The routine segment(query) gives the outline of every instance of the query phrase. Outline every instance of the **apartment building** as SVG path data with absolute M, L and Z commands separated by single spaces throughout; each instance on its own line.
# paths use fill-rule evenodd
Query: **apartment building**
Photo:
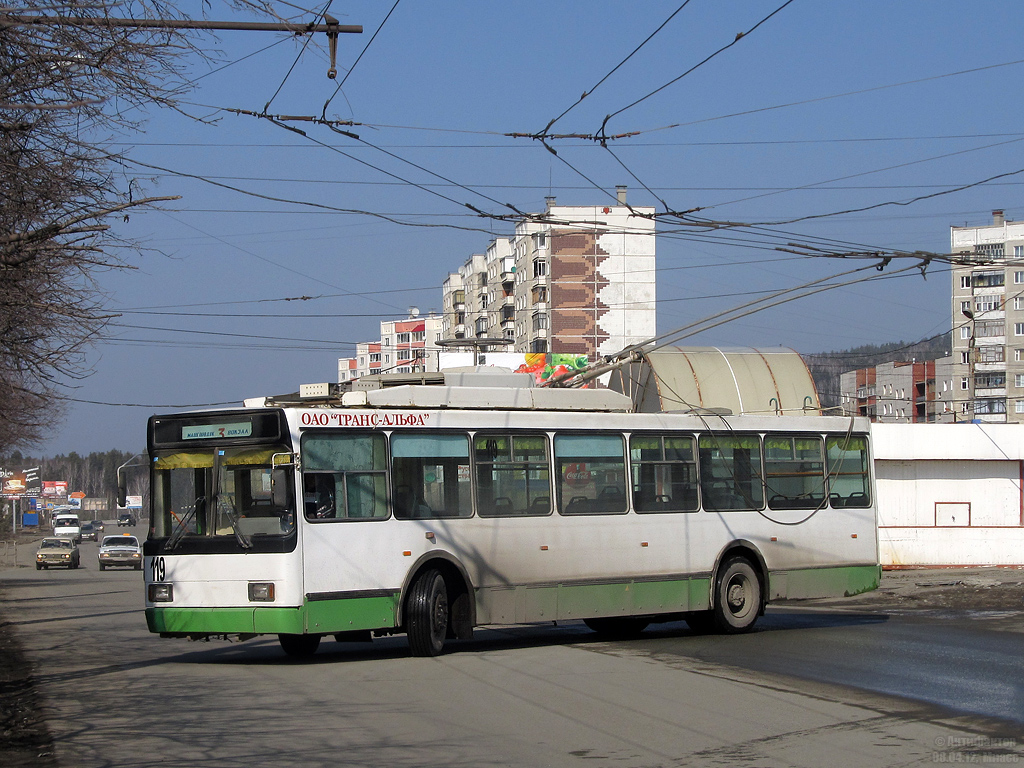
M 437 371 L 439 347 L 437 343 L 442 334 L 442 319 L 433 312 L 422 318 L 416 309 L 411 309 L 409 318 L 402 320 L 380 322 L 380 341 L 357 343 L 355 357 L 338 359 L 338 382 L 346 382 L 369 374 L 392 373 L 411 373 Z
M 652 208 L 629 208 L 626 203 L 626 187 L 619 187 L 615 206 L 559 206 L 554 198 L 548 198 L 545 212 L 518 223 L 513 236 L 493 239 L 484 253 L 471 256 L 459 270 L 449 275 L 443 286 L 443 335 L 445 339 L 509 340 L 493 344 L 510 351 L 594 356 L 610 354 L 655 334 L 655 226 Z
M 865 416 L 876 422 L 909 423 L 943 423 L 957 420 L 956 408 L 957 404 L 953 368 L 953 357 L 945 357 L 937 360 L 892 362 L 841 373 L 841 404 L 845 414 Z
M 1002 211 L 993 211 L 992 223 L 980 226 L 951 227 L 951 253 L 962 261 L 952 271 L 952 310 L 954 383 L 956 388 L 956 406 L 958 420 L 1001 423 L 1024 421 L 1024 221 L 1007 221 Z

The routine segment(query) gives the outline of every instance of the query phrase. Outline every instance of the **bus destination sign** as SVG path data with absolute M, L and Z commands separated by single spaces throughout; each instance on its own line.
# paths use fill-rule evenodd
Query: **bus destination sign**
M 182 426 L 182 440 L 189 440 L 246 437 L 252 436 L 252 422 L 238 422 L 234 423 Z

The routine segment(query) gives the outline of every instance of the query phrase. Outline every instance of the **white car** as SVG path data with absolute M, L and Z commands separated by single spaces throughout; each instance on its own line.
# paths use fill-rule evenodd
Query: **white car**
M 77 515 L 60 514 L 54 517 L 53 522 L 53 530 L 54 536 L 62 538 L 68 538 L 76 543 L 80 543 L 82 539 L 81 532 L 81 524 Z
M 141 570 L 143 561 L 141 547 L 139 541 L 135 536 L 127 534 L 105 536 L 100 543 L 98 554 L 99 567 L 101 571 L 108 567 L 133 567 L 137 570 Z

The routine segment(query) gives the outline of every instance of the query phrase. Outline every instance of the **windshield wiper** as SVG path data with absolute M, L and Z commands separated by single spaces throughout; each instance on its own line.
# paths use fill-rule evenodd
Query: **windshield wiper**
M 182 518 L 175 518 L 179 521 L 177 526 L 172 532 L 165 545 L 165 550 L 172 550 L 176 548 L 187 531 L 187 525 L 195 516 L 198 509 L 205 501 L 205 497 L 197 497 L 193 506 Z
M 239 519 L 234 512 L 232 505 L 228 502 L 222 501 L 218 495 L 217 500 L 218 514 L 222 514 L 227 518 L 231 525 L 233 533 L 241 546 L 247 549 L 252 547 L 252 542 L 249 536 L 241 532 L 237 524 Z

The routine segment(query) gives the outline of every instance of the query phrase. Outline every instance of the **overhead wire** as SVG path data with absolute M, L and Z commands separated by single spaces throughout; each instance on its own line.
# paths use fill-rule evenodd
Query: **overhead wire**
M 399 4 L 401 0 L 395 0 L 394 4 L 388 12 L 367 43 L 360 52 L 353 63 L 348 69 L 344 76 L 338 84 L 335 90 L 325 103 L 322 110 L 322 118 L 326 119 L 326 111 L 333 100 L 341 90 L 348 78 L 357 66 L 364 55 L 373 43 Z

